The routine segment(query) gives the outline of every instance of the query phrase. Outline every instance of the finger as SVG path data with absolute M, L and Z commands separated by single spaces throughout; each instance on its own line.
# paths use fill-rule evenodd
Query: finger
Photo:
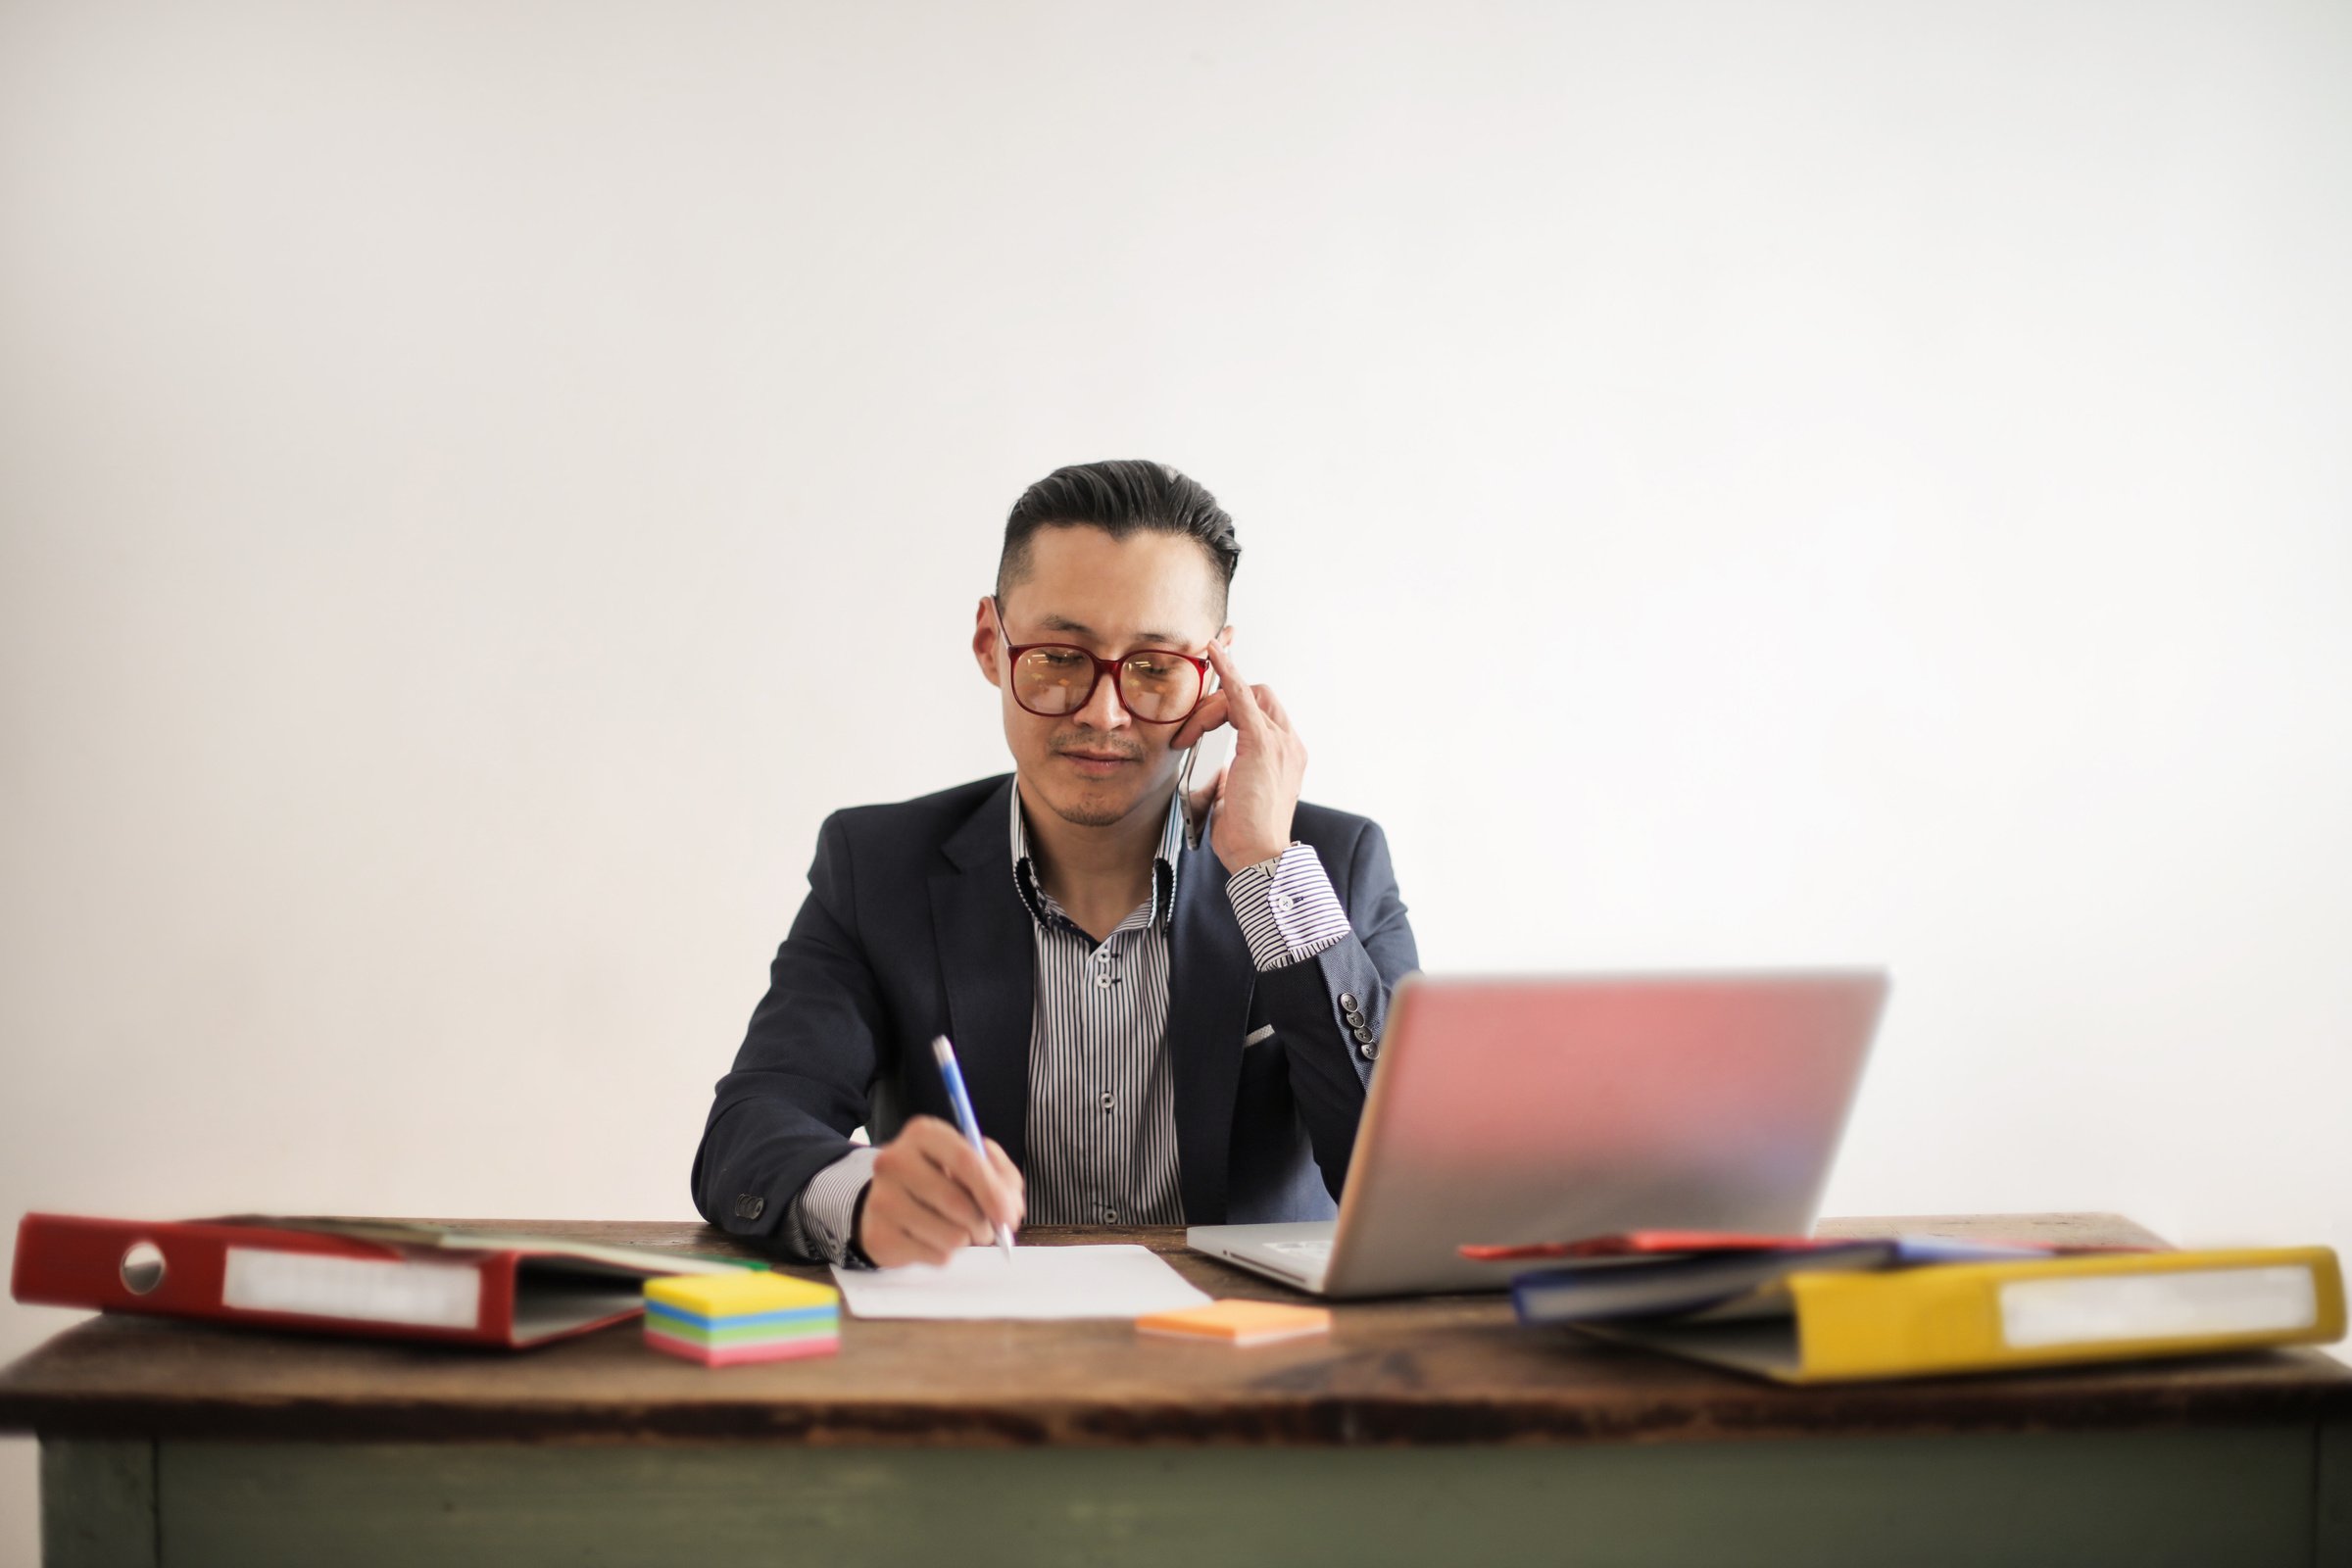
M 945 1201 L 931 1205 L 958 1221 L 967 1218 L 980 1227 L 980 1238 L 986 1240 L 990 1222 L 1014 1223 L 1016 1208 L 1010 1189 L 1001 1183 L 987 1161 L 959 1132 L 935 1118 L 915 1118 L 908 1121 L 906 1131 L 915 1133 L 918 1120 L 930 1123 L 918 1133 L 917 1149 L 956 1193 Z
M 927 1160 L 908 1172 L 902 1186 L 910 1199 L 946 1222 L 976 1239 L 985 1239 L 989 1231 L 989 1219 L 984 1199 L 962 1175 Z M 993 1179 L 984 1183 L 993 1189 Z
M 893 1203 L 879 1194 L 869 1200 L 869 1217 L 876 1220 L 882 1233 L 876 1242 L 886 1247 L 894 1238 L 899 1245 L 889 1250 L 904 1258 L 937 1264 L 947 1262 L 966 1242 L 965 1234 L 929 1211 L 907 1202 L 903 1197 Z M 870 1213 L 874 1204 L 884 1204 L 881 1215 Z M 870 1247 L 867 1251 L 880 1262 L 883 1256 Z
M 961 1147 L 953 1171 L 957 1183 L 978 1207 L 980 1213 L 977 1240 L 988 1241 L 996 1224 L 1017 1225 L 1025 1210 L 1025 1200 L 1018 1185 L 1017 1170 L 1007 1179 L 992 1158 L 983 1157 L 966 1144 Z M 1004 1161 L 1006 1170 L 1011 1169 L 1009 1159 Z
M 868 1230 L 906 1239 L 906 1245 L 927 1253 L 938 1254 L 978 1241 L 974 1226 L 938 1212 L 905 1184 L 894 1179 L 886 1183 L 877 1166 L 876 1180 L 868 1195 L 865 1221 Z M 879 1262 L 887 1262 L 883 1252 L 869 1245 L 867 1251 Z
M 1253 694 L 1262 710 L 1275 724 L 1284 729 L 1292 728 L 1288 713 L 1271 687 L 1260 685 L 1252 688 Z
M 877 1178 L 868 1195 L 863 1222 L 871 1238 L 865 1250 L 877 1262 L 887 1264 L 906 1260 L 941 1261 L 952 1251 L 965 1244 L 961 1230 L 918 1203 L 896 1181 L 884 1182 L 877 1168 Z
M 1025 1182 L 1020 1172 L 1002 1149 L 992 1141 L 988 1144 L 991 1165 L 1001 1185 L 1008 1189 L 1015 1202 L 1015 1216 L 1006 1223 L 1016 1228 L 1025 1218 Z
M 938 1132 L 945 1125 L 934 1121 L 930 1130 L 918 1125 L 920 1118 L 910 1120 L 899 1139 L 876 1160 L 876 1180 L 887 1179 L 892 1187 L 950 1223 L 968 1231 L 984 1222 L 981 1200 L 955 1169 L 955 1156 L 959 1151 L 968 1166 L 978 1167 L 978 1157 L 950 1128 L 944 1145 Z
M 1242 677 L 1230 655 L 1219 645 L 1210 643 L 1208 654 L 1223 682 L 1221 694 L 1228 698 L 1228 713 L 1237 730 L 1245 734 L 1254 734 L 1264 721 L 1264 713 L 1258 703 L 1256 693 Z
M 985 1141 L 992 1168 L 1003 1182 L 1006 1182 L 1015 1195 L 1025 1198 L 1025 1179 L 1017 1166 L 1012 1162 L 1004 1150 L 994 1139 Z
M 1227 723 L 1229 699 L 1223 691 L 1208 693 L 1191 716 L 1183 722 L 1171 744 L 1173 749 L 1181 750 L 1196 744 L 1207 733 Z
M 968 1232 L 917 1202 L 903 1189 L 891 1195 L 883 1215 L 884 1228 L 893 1230 L 910 1246 L 939 1259 L 968 1244 Z

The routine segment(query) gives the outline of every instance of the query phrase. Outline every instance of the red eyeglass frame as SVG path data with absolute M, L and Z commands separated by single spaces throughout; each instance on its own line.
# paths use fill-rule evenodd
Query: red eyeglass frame
M 1208 694 L 1212 666 L 1206 658 L 1172 649 L 1141 648 L 1128 651 L 1117 660 L 1105 660 L 1077 645 L 1044 642 L 1025 645 L 1012 645 L 994 595 L 988 599 L 1007 653 L 1007 678 L 1012 699 L 1023 710 L 1042 717 L 1067 717 L 1084 710 L 1106 672 L 1111 678 L 1114 699 L 1135 722 L 1154 724 L 1180 724 L 1195 714 Z M 1127 702 L 1119 684 L 1118 671 L 1123 662 L 1144 654 L 1162 655 L 1192 663 L 1199 673 L 1200 688 L 1194 704 L 1184 713 L 1171 718 L 1152 718 L 1138 713 Z M 1022 701 L 1010 669 L 1025 653 L 1042 649 L 1071 652 L 1089 661 L 1094 666 L 1089 686 L 1074 707 L 1057 714 L 1041 712 Z

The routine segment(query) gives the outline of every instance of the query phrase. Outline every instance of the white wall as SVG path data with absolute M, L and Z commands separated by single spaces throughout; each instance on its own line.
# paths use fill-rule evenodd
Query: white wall
M 1431 969 L 1883 960 L 1897 992 L 1829 1207 L 1841 1213 L 2115 1207 L 2186 1240 L 2352 1242 L 2352 11 L 2330 4 L 1119 6 L 95 6 L 0 8 L 0 1206 L 172 1216 L 244 1207 L 475 1216 L 690 1217 L 687 1164 L 829 808 L 918 793 L 1003 766 L 992 704 L 961 650 L 1011 496 L 1063 461 L 1161 456 L 1214 487 L 1240 521 L 1242 651 L 1306 729 L 1312 796 L 1385 820 Z M 32 1445 L 4 1452 L 0 1550 L 30 1560 Z M 4 1304 L 0 1355 L 24 1351 L 74 1315 Z M 873 692 L 834 689 L 849 647 Z

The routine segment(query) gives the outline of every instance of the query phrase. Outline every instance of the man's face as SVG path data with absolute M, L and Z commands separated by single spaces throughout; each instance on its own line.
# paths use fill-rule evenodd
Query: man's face
M 1141 648 L 1170 649 L 1197 656 L 1220 634 L 1220 584 L 1206 551 L 1189 536 L 1141 531 L 1118 541 L 1098 527 L 1046 526 L 1031 537 L 1027 572 L 1007 587 L 996 609 L 1013 645 L 1069 644 L 1114 661 Z M 1138 722 L 1123 707 L 1108 675 L 1099 680 L 1083 709 L 1054 718 L 1031 713 L 1014 701 L 1008 687 L 1006 646 L 987 600 L 981 601 L 971 648 L 984 674 L 999 690 L 1006 740 L 1029 795 L 1074 825 L 1105 828 L 1140 808 L 1162 810 L 1182 755 L 1169 746 L 1182 724 Z

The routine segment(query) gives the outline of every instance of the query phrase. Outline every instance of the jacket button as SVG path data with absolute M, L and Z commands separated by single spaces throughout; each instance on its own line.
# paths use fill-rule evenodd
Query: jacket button
M 1359 1029 L 1365 1027 L 1367 1021 L 1365 1015 L 1359 1011 L 1350 1010 L 1346 1015 L 1346 1020 L 1349 1026 Z
M 1353 1036 L 1360 1044 L 1369 1045 L 1374 1041 L 1375 1037 L 1369 1029 L 1365 1027 L 1358 1026 L 1353 1031 Z
M 1358 1008 L 1358 999 L 1352 994 L 1343 992 L 1340 997 L 1339 1001 L 1343 1010 L 1352 1012 Z
M 758 1218 L 763 1210 L 764 1199 L 755 1195 L 740 1195 L 734 1204 L 734 1211 L 737 1216 L 749 1220 Z
M 1359 1047 L 1361 1055 L 1368 1060 L 1377 1058 L 1379 1050 L 1377 1040 L 1365 1040 Z

